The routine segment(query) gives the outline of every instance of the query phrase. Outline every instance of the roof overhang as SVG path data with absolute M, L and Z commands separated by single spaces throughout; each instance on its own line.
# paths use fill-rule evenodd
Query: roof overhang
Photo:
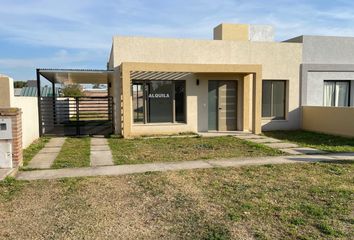
M 176 80 L 183 79 L 187 76 L 193 73 L 189 72 L 165 72 L 159 71 L 161 72 L 153 71 L 132 71 L 131 74 L 131 79 L 136 80 L 167 80 L 165 79 L 172 80 Z
M 176 80 L 183 79 L 187 76 L 191 74 L 209 74 L 213 73 L 220 74 L 247 74 L 254 73 L 261 74 L 262 65 L 252 64 L 182 64 L 160 63 L 152 63 L 130 62 L 122 62 L 122 72 L 128 71 L 130 74 L 130 79 L 135 80 Z
M 113 70 L 102 70 L 80 69 L 37 69 L 38 73 L 42 76 L 48 80 L 53 83 L 68 84 L 107 84 L 109 77 L 113 75 Z

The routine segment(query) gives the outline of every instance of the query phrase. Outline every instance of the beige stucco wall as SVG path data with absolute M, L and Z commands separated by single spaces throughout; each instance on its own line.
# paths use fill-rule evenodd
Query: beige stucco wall
M 113 50 L 113 66 L 118 69 L 122 62 L 168 63 L 177 64 L 181 63 L 188 64 L 257 64 L 262 65 L 262 71 L 263 79 L 288 80 L 290 92 L 288 90 L 287 113 L 286 120 L 271 121 L 269 120 L 262 120 L 262 130 L 287 129 L 296 129 L 300 128 L 299 87 L 299 72 L 302 55 L 302 45 L 295 43 L 259 42 L 226 41 L 204 40 L 174 39 L 149 38 L 137 37 L 114 37 Z M 201 112 L 200 104 L 197 111 Z M 252 82 L 249 87 L 252 89 Z M 117 104 L 116 108 L 121 108 Z
M 249 41 L 249 25 L 247 24 L 231 24 L 223 23 L 214 28 L 214 40 L 232 40 L 245 41 Z
M 0 75 L 0 107 L 9 107 L 11 106 L 13 101 L 14 95 L 13 79 L 9 77 L 4 75 Z
M 23 148 L 25 148 L 29 146 L 32 142 L 38 138 L 39 138 L 38 105 L 37 98 L 35 97 L 14 97 L 12 107 L 16 107 L 21 109 L 22 113 L 22 144 Z
M 329 134 L 346 136 L 350 137 L 354 137 L 354 107 L 330 107 L 308 106 L 302 106 L 302 129 L 306 130 L 325 133 Z

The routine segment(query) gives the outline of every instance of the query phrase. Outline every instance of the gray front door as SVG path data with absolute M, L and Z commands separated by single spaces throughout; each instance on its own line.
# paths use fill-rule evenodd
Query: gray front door
M 237 91 L 237 81 L 228 81 L 210 80 L 208 86 L 208 130 L 225 131 L 236 131 L 236 113 L 237 99 L 236 95 Z

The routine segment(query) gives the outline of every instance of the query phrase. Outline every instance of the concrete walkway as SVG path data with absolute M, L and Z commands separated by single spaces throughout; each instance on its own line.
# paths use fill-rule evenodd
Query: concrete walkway
M 112 157 L 112 155 L 107 139 L 103 138 L 91 138 L 91 149 L 90 158 L 91 166 L 95 167 L 96 166 L 101 166 L 114 165 Z
M 250 133 L 247 133 L 243 134 L 239 134 L 234 136 L 238 138 L 249 141 L 254 143 L 263 144 L 266 146 L 276 149 L 288 154 L 295 155 L 300 155 L 307 154 L 305 155 L 320 154 L 326 154 L 326 152 L 317 149 L 306 147 L 300 147 L 296 144 L 287 142 L 277 139 L 259 135 L 257 135 Z
M 40 152 L 34 156 L 34 157 L 29 163 L 27 167 L 30 168 L 34 168 L 45 169 L 50 168 L 52 164 L 58 155 L 64 143 L 66 138 L 51 138 L 50 140 Z
M 165 171 L 172 171 L 194 169 L 203 169 L 221 167 L 236 167 L 256 165 L 278 164 L 297 163 L 307 163 L 323 161 L 346 160 L 354 160 L 354 153 L 350 153 L 346 154 L 337 154 L 315 155 L 288 156 L 253 158 L 238 158 L 228 159 L 210 160 L 190 161 L 167 163 L 154 163 L 130 165 L 106 166 L 97 167 L 47 170 L 40 170 L 19 172 L 17 175 L 17 180 L 57 179 L 59 178 L 72 177 L 104 176 L 114 176 L 138 173 Z

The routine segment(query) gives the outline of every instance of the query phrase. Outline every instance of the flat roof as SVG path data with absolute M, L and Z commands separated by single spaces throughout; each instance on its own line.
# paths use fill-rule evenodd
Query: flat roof
M 38 73 L 49 81 L 53 83 L 61 83 L 74 84 L 72 83 L 81 84 L 106 84 L 109 76 L 113 74 L 113 70 L 108 70 L 86 69 L 55 69 L 41 68 L 37 69 Z

